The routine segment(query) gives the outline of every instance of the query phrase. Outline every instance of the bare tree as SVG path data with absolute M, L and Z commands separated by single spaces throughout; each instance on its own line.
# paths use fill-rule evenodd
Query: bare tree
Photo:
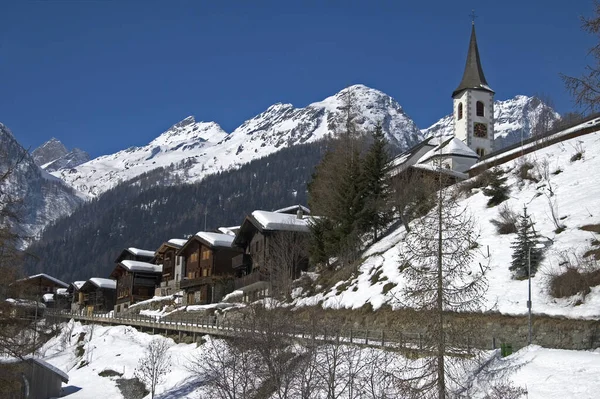
M 268 249 L 267 247 L 268 255 L 265 259 L 266 272 L 267 272 L 271 286 L 271 296 L 278 300 L 284 300 L 289 299 L 292 289 L 292 283 L 295 278 L 299 277 L 301 271 L 306 269 L 308 265 L 308 251 L 307 251 L 309 236 L 305 232 L 291 231 L 281 231 L 270 237 Z
M 166 376 L 170 371 L 171 359 L 167 353 L 169 346 L 165 339 L 156 338 L 151 341 L 145 350 L 144 356 L 139 360 L 138 365 L 135 371 L 135 376 L 150 388 L 151 398 L 154 399 L 155 391 L 157 385 L 163 382 Z
M 574 77 L 561 74 L 560 75 L 567 89 L 574 97 L 575 104 L 583 109 L 593 111 L 597 109 L 600 104 L 600 44 L 597 44 L 590 49 L 588 54 L 592 56 L 592 63 L 586 66 L 584 75 L 580 77 Z M 581 17 L 582 25 L 583 30 L 599 38 L 600 38 L 600 2 L 595 1 L 595 9 L 594 16 L 590 18 Z
M 393 192 L 391 202 L 395 209 L 406 231 L 410 231 L 410 222 L 416 217 L 421 216 L 431 209 L 433 205 L 432 201 L 435 190 L 434 182 L 429 178 L 414 171 L 410 170 L 406 170 L 392 177 L 392 186 Z
M 443 189 L 440 175 L 440 188 L 437 194 L 437 204 L 433 211 L 414 222 L 411 231 L 406 235 L 401 254 L 406 284 L 401 300 L 407 305 L 415 309 L 422 315 L 422 323 L 426 332 L 426 349 L 431 352 L 432 356 L 425 358 L 414 371 L 418 378 L 410 377 L 410 385 L 425 398 L 432 397 L 443 399 L 451 393 L 447 379 L 452 379 L 451 368 L 446 363 L 446 358 L 451 352 L 448 340 L 451 332 L 447 327 L 446 312 L 457 311 L 469 311 L 479 309 L 487 286 L 484 267 L 473 267 L 478 236 L 475 230 L 475 222 L 467 210 L 457 204 L 449 189 Z

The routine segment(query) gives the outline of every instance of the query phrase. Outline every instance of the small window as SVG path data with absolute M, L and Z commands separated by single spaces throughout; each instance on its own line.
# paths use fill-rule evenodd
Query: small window
M 479 156 L 480 157 L 486 156 L 485 155 L 485 149 L 481 148 L 477 148 L 476 151 L 476 152 Z
M 462 102 L 458 104 L 457 114 L 457 118 L 458 120 L 462 119 L 463 115 L 463 106 Z
M 483 102 L 479 101 L 477 101 L 476 106 L 476 115 L 481 117 L 485 116 L 484 113 L 484 106 Z

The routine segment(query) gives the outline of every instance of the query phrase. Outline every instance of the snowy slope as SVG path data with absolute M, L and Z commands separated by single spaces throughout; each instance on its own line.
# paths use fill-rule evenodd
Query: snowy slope
M 539 234 L 553 241 L 538 272 L 532 280 L 532 297 L 534 313 L 582 318 L 600 318 L 600 286 L 593 287 L 592 292 L 583 299 L 579 296 L 565 299 L 555 299 L 550 296 L 547 289 L 548 273 L 563 270 L 561 254 L 567 253 L 580 255 L 588 249 L 594 239 L 599 240 L 598 234 L 580 230 L 581 225 L 600 224 L 600 186 L 597 174 L 600 169 L 600 133 L 593 133 L 552 145 L 528 155 L 527 159 L 541 165 L 548 163 L 547 179 L 543 178 L 538 185 L 529 181 L 519 182 L 515 173 L 516 166 L 523 161 L 520 157 L 502 166 L 507 172 L 507 184 L 510 188 L 510 199 L 505 202 L 517 213 L 521 213 L 525 203 Z M 394 297 L 402 290 L 404 279 L 398 268 L 405 230 L 402 226 L 368 249 L 358 273 L 345 290 L 338 295 L 336 288 L 312 297 L 297 299 L 297 304 L 315 304 L 322 300 L 325 307 L 358 308 L 370 302 L 376 310 L 384 303 L 396 304 Z M 511 244 L 516 234 L 499 235 L 490 220 L 497 217 L 498 207 L 487 208 L 488 198 L 478 191 L 474 195 L 462 199 L 460 204 L 468 209 L 478 222 L 482 234 L 478 242 L 485 250 L 489 246 L 491 259 L 488 277 L 490 287 L 487 293 L 485 310 L 496 310 L 505 314 L 526 314 L 527 281 L 513 280 L 508 269 L 512 258 Z M 558 210 L 558 216 L 567 229 L 558 234 L 552 220 L 548 197 L 550 184 L 555 195 L 550 197 Z M 379 271 L 383 272 L 379 280 L 387 276 L 388 281 L 380 281 L 372 285 L 370 281 L 371 276 Z M 386 294 L 382 293 L 383 285 L 390 283 L 398 284 Z M 582 160 L 570 161 L 578 149 L 584 152 Z M 476 269 L 479 262 L 486 263 L 481 255 L 474 259 L 472 267 Z M 542 166 L 531 172 L 544 175 Z
M 369 131 L 378 123 L 382 123 L 384 131 L 390 141 L 401 149 L 405 149 L 417 143 L 422 137 L 418 128 L 394 99 L 379 91 L 362 85 L 354 85 L 326 99 L 303 108 L 296 108 L 290 104 L 275 104 L 257 116 L 245 122 L 229 135 L 215 122 L 196 122 L 192 116 L 175 125 L 146 146 L 127 149 L 111 155 L 102 156 L 73 169 L 56 171 L 52 173 L 70 185 L 92 197 L 98 195 L 119 183 L 161 166 L 167 167 L 173 164 L 173 173 L 178 175 L 187 182 L 196 181 L 209 174 L 236 167 L 275 152 L 282 148 L 302 143 L 317 141 L 340 130 L 343 124 L 343 110 L 344 98 L 351 94 L 355 99 L 357 116 L 356 121 L 364 131 Z
M 123 374 L 122 378 L 132 378 L 139 359 L 143 356 L 146 345 L 158 336 L 142 333 L 130 327 L 117 327 L 93 326 L 70 322 L 64 325 L 59 336 L 50 340 L 41 351 L 44 360 L 69 375 L 69 382 L 63 385 L 63 392 L 73 399 L 95 399 L 99 397 L 108 398 L 124 398 L 116 385 L 116 377 L 103 377 L 98 374 L 103 371 L 112 370 Z M 587 399 L 596 398 L 600 385 L 600 381 L 597 377 L 600 372 L 600 352 L 543 349 L 537 346 L 529 346 L 506 358 L 496 360 L 494 368 L 519 367 L 518 371 L 509 377 L 516 385 L 527 388 L 529 399 L 557 399 L 574 398 Z M 208 351 L 220 344 L 221 340 L 214 340 L 207 336 L 207 342 L 199 346 L 195 344 L 176 344 L 170 339 L 165 339 L 169 346 L 168 353 L 172 360 L 171 369 L 164 382 L 157 385 L 156 399 L 179 398 L 203 398 L 216 397 L 202 385 L 203 376 L 191 373 L 186 367 L 192 357 L 201 357 Z M 365 348 L 355 354 L 352 360 L 357 363 L 379 349 Z M 82 356 L 77 356 L 77 345 L 83 348 Z M 85 333 L 81 344 L 77 342 L 81 333 Z M 400 361 L 404 361 L 399 353 L 393 353 Z M 316 398 L 326 397 L 324 392 Z
M 519 141 L 522 133 L 524 139 L 529 137 L 531 128 L 538 122 L 541 116 L 548 118 L 550 127 L 560 120 L 560 115 L 551 108 L 541 102 L 538 98 L 518 95 L 511 99 L 503 101 L 495 101 L 494 106 L 494 129 L 496 142 L 494 147 L 498 149 Z M 421 130 L 425 137 L 452 135 L 454 131 L 452 114 L 444 117 L 428 128 Z

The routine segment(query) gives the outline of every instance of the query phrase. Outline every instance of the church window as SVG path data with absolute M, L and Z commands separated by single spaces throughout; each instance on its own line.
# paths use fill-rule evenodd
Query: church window
M 476 104 L 476 115 L 479 116 L 485 116 L 484 113 L 484 106 L 483 102 L 479 101 L 477 101 Z
M 486 156 L 485 155 L 485 149 L 481 148 L 477 148 L 476 151 L 476 152 L 479 156 L 480 157 Z
M 463 115 L 463 106 L 462 102 L 458 104 L 457 117 L 458 120 L 462 119 Z

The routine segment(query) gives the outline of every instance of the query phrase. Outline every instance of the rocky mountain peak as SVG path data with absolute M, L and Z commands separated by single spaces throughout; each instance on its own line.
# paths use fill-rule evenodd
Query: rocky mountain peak
M 52 138 L 34 150 L 31 154 L 35 162 L 39 166 L 41 166 L 58 159 L 67 154 L 68 152 L 67 148 L 56 138 L 52 137 Z

